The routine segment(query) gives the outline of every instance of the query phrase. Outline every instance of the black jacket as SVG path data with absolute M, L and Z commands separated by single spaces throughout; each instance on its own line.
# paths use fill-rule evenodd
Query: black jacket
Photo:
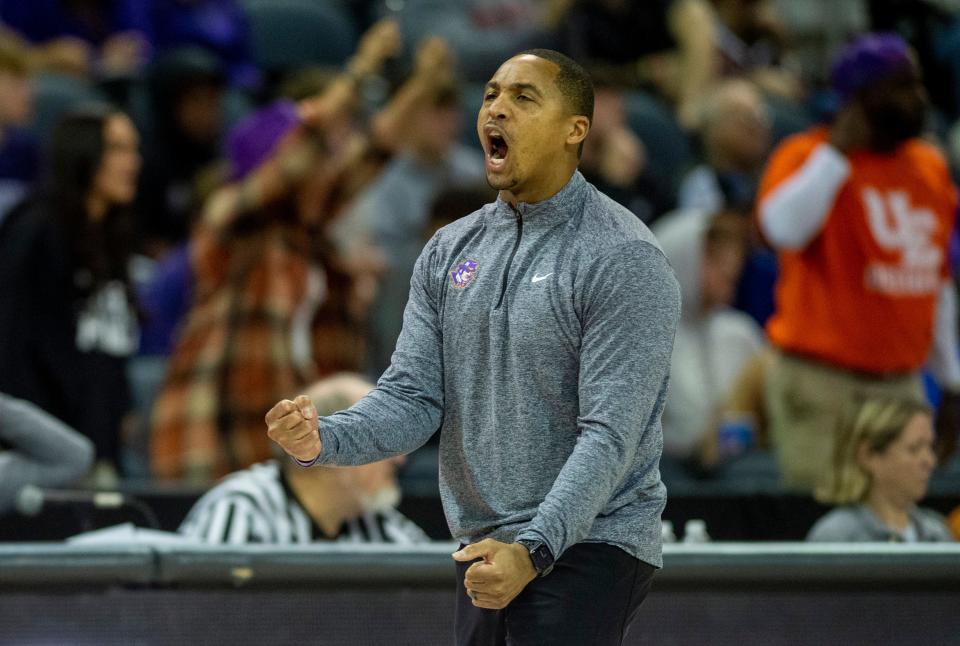
M 128 408 L 128 399 L 124 360 L 78 349 L 75 339 L 79 309 L 69 245 L 50 209 L 43 202 L 32 200 L 20 205 L 7 216 L 0 227 L 0 391 L 30 401 L 94 440 L 100 455 L 112 457 L 116 450 L 119 421 Z

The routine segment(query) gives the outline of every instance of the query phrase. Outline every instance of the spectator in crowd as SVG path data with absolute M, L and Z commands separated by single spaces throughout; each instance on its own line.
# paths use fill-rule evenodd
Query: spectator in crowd
M 152 27 L 150 9 L 152 3 L 139 0 L 115 0 L 109 3 L 96 0 L 33 0 L 27 3 L 16 0 L 1 0 L 0 5 L 0 20 L 7 30 L 34 45 L 37 61 L 47 68 L 104 78 L 130 76 L 139 71 L 149 58 L 151 50 Z
M 838 50 L 848 42 L 852 35 L 865 33 L 870 30 L 869 16 L 865 6 L 868 0 L 848 0 L 840 3 L 835 0 L 805 0 L 801 2 L 785 2 L 775 0 L 776 15 L 781 18 L 787 29 L 777 28 L 780 32 L 786 31 L 789 37 L 789 63 L 791 67 L 796 66 L 807 87 L 829 85 L 829 74 L 832 61 Z
M 362 342 L 361 317 L 369 308 L 371 273 L 379 265 L 360 251 L 349 257 L 331 250 L 326 230 L 339 208 L 338 200 L 347 200 L 370 174 L 370 158 L 395 149 L 412 116 L 448 67 L 447 50 L 441 41 L 431 40 L 421 45 L 420 66 L 371 123 L 369 135 L 344 136 L 357 104 L 359 79 L 379 72 L 386 59 L 397 54 L 400 44 L 396 24 L 386 20 L 371 27 L 348 66 L 320 95 L 295 103 L 281 100 L 239 123 L 227 142 L 234 180 L 209 199 L 190 243 L 196 296 L 171 360 L 167 379 L 154 408 L 152 462 L 155 476 L 204 482 L 270 457 L 269 440 L 262 434 L 263 412 L 273 400 L 333 371 L 360 368 Z
M 357 243 L 370 244 L 382 254 L 385 266 L 378 279 L 376 295 L 369 314 L 368 359 L 371 376 L 377 377 L 387 368 L 400 331 L 414 264 L 426 240 L 425 233 L 433 203 L 442 190 L 485 186 L 482 157 L 478 149 L 459 143 L 458 138 L 463 118 L 457 87 L 451 82 L 439 84 L 425 106 L 413 115 L 409 130 L 405 134 L 400 153 L 389 162 L 382 173 L 357 199 L 340 220 L 337 236 L 344 247 Z
M 960 7 L 955 0 L 865 0 L 872 29 L 876 31 L 893 31 L 907 39 L 919 63 L 924 71 L 924 80 L 933 108 L 948 119 L 960 118 L 960 89 L 957 84 L 960 68 L 960 16 L 957 11 Z
M 151 19 L 154 46 L 158 52 L 189 46 L 200 47 L 212 54 L 225 68 L 228 81 L 234 87 L 256 90 L 261 80 L 261 72 L 253 65 L 249 21 L 241 3 L 236 0 L 153 0 Z
M 484 83 L 504 59 L 519 49 L 546 46 L 552 43 L 552 35 L 547 23 L 545 3 L 534 0 L 406 0 L 402 3 L 378 2 L 381 14 L 395 18 L 400 23 L 405 41 L 417 42 L 433 35 L 443 38 L 453 49 L 461 72 L 467 81 Z
M 123 468 L 128 477 L 148 478 L 150 474 L 150 458 L 151 412 L 166 377 L 169 360 L 175 348 L 179 330 L 191 307 L 193 298 L 194 281 L 189 239 L 162 253 L 155 261 L 142 255 L 137 258 L 135 276 L 138 309 L 141 317 L 139 349 L 137 355 L 129 360 L 128 379 L 135 410 L 134 420 L 125 438 L 123 449 Z M 190 204 L 185 220 L 192 222 L 198 218 L 204 203 L 224 183 L 226 176 L 225 164 L 218 161 L 197 172 L 190 187 L 181 187 L 191 194 L 184 201 Z
M 125 371 L 128 357 L 137 349 L 138 325 L 128 273 L 131 219 L 129 211 L 135 197 L 140 161 L 137 132 L 128 116 L 109 106 L 94 106 L 68 114 L 53 132 L 50 175 L 44 191 L 9 215 L 0 238 L 0 378 L 0 390 L 32 402 L 95 441 L 98 459 L 108 466 L 116 463 L 122 421 L 130 409 Z
M 643 87 L 652 90 L 674 103 L 679 122 L 686 128 L 694 128 L 697 124 L 699 101 L 719 72 L 718 58 L 716 54 L 715 15 L 708 0 L 648 0 L 642 3 L 625 0 L 574 0 L 565 12 L 558 12 L 561 44 L 565 53 L 584 64 L 597 84 L 625 88 Z
M 223 96 L 225 79 L 220 62 L 200 48 L 175 50 L 161 55 L 151 67 L 148 80 L 151 101 L 149 135 L 137 211 L 141 248 L 148 256 L 159 257 L 166 250 L 184 242 L 188 236 L 190 220 L 195 207 L 191 200 L 197 174 L 216 160 L 219 152 L 223 127 Z
M 89 49 L 84 42 L 75 39 L 61 39 L 55 43 L 45 46 L 36 46 L 17 33 L 6 26 L 0 17 L 0 47 L 18 49 L 23 52 L 27 59 L 29 68 L 36 71 L 66 74 L 86 75 L 89 64 Z
M 769 152 L 771 136 L 770 118 L 762 95 L 752 82 L 740 77 L 720 82 L 705 98 L 700 118 L 699 137 L 704 161 L 686 175 L 679 189 L 678 204 L 680 211 L 697 208 L 711 214 L 724 209 L 752 210 L 761 171 Z M 762 326 L 773 312 L 773 296 L 776 277 L 776 257 L 753 228 L 750 233 L 746 260 L 733 304 L 736 308 L 749 314 Z
M 716 44 L 721 61 L 721 69 L 724 74 L 734 74 L 747 77 L 766 92 L 792 100 L 800 100 L 803 87 L 798 76 L 784 66 L 788 39 L 787 27 L 779 14 L 777 4 L 774 0 L 712 0 L 717 19 L 716 32 L 717 40 Z
M 33 114 L 33 96 L 32 83 L 29 73 L 27 56 L 23 49 L 11 43 L 0 41 L 0 227 L 9 210 L 24 198 L 35 180 L 38 172 L 39 160 L 38 148 L 35 139 L 24 129 Z
M 0 393 L 0 515 L 6 513 L 14 506 L 18 492 L 23 486 L 54 487 L 69 484 L 85 475 L 93 463 L 94 449 L 91 441 L 28 402 L 16 399 Z
M 957 356 L 956 294 L 949 278 L 948 248 L 957 208 L 957 194 L 941 152 L 920 138 L 927 106 L 919 72 L 905 42 L 895 35 L 867 34 L 843 49 L 833 69 L 833 83 L 844 104 L 831 125 L 790 137 L 775 151 L 762 181 L 758 218 L 763 235 L 778 251 L 780 269 L 775 313 L 766 328 L 779 353 L 769 371 L 767 398 L 772 438 L 786 486 L 810 492 L 819 482 L 829 461 L 840 410 L 857 396 L 881 396 L 905 399 L 921 397 L 920 371 L 932 350 L 931 366 L 944 392 L 936 423 L 941 439 L 956 433 L 960 417 L 960 363 Z
M 580 166 L 584 176 L 600 190 L 630 210 L 642 220 L 648 223 L 657 212 L 659 196 L 649 194 L 641 180 L 647 161 L 646 151 L 642 141 L 629 127 L 623 103 L 623 93 L 613 88 L 598 88 L 595 93 L 594 117 L 591 129 L 591 137 L 586 140 Z
M 762 330 L 750 317 L 730 307 L 744 259 L 747 243 L 746 220 L 741 214 L 722 212 L 714 216 L 701 211 L 685 212 L 681 211 L 663 217 L 652 228 L 673 268 L 681 288 L 682 310 L 672 356 L 670 389 L 663 416 L 664 460 L 700 473 L 716 465 L 718 458 L 716 429 L 721 421 L 721 411 L 741 370 L 764 346 Z
M 753 203 L 758 179 L 770 147 L 770 121 L 762 95 L 752 83 L 743 79 L 730 79 L 720 83 L 706 96 L 700 119 L 699 133 L 704 160 L 686 176 L 679 190 L 678 205 L 680 209 L 694 208 L 713 213 L 730 206 L 735 207 Z
M 428 541 L 426 534 L 396 509 L 401 494 L 395 472 L 405 462 L 402 456 L 362 466 L 303 469 L 286 456 L 278 460 L 271 460 L 231 474 L 204 495 L 191 510 L 179 529 L 180 533 L 206 543 L 219 544 L 302 544 L 323 541 L 359 543 L 419 543 Z M 374 387 L 359 376 L 343 373 L 317 382 L 308 391 L 320 414 L 329 414 L 350 407 Z
M 841 505 L 816 522 L 806 540 L 826 542 L 868 541 L 921 542 L 941 542 L 953 540 L 943 518 L 935 512 L 918 507 L 917 503 L 925 496 L 929 480 L 936 461 L 933 449 L 934 438 L 931 411 L 925 404 L 904 400 L 870 398 L 851 408 L 852 413 L 838 431 L 827 484 L 817 491 L 817 499 L 824 503 Z

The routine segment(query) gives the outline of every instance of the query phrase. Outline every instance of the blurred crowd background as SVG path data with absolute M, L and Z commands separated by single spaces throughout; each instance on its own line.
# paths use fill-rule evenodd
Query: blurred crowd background
M 483 177 L 482 152 L 473 125 L 486 81 L 504 59 L 528 47 L 558 48 L 588 67 L 596 83 L 596 111 L 580 168 L 588 180 L 629 209 L 659 235 L 694 312 L 679 331 L 671 402 L 665 414 L 663 476 L 669 490 L 728 485 L 775 493 L 782 487 L 762 397 L 770 353 L 764 327 L 773 311 L 778 257 L 760 236 L 754 214 L 761 177 L 774 147 L 795 133 L 832 120 L 841 104 L 830 82 L 831 61 L 843 45 L 864 32 L 896 32 L 912 46 L 930 104 L 923 136 L 941 150 L 954 176 L 960 168 L 960 1 L 944 0 L 0 0 L 0 392 L 30 402 L 88 438 L 93 452 L 73 478 L 92 488 L 136 482 L 207 487 L 226 474 L 273 458 L 262 417 L 277 400 L 294 396 L 324 377 L 348 371 L 375 381 L 386 366 L 399 331 L 413 262 L 434 230 L 495 198 Z M 947 446 L 924 478 L 941 479 L 940 492 L 960 498 L 955 455 Z M 436 455 L 428 444 L 403 466 L 401 483 L 436 479 Z M 925 380 L 931 411 L 941 402 L 936 379 Z M 866 318 L 860 335 L 875 334 Z

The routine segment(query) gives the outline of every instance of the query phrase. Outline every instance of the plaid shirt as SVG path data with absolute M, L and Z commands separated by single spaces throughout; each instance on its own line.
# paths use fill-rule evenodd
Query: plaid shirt
M 313 357 L 306 370 L 291 349 L 291 321 L 305 296 L 309 268 L 320 266 L 311 251 L 313 241 L 306 228 L 285 218 L 265 218 L 262 227 L 218 239 L 215 232 L 200 227 L 193 241 L 192 257 L 196 279 L 196 296 L 171 359 L 166 380 L 153 410 L 152 463 L 155 477 L 208 480 L 271 457 L 263 416 L 278 400 L 291 397 L 318 376 L 341 370 L 357 370 L 362 358 L 361 333 L 346 318 L 342 299 L 348 285 L 346 278 L 329 270 L 325 271 L 326 298 L 313 322 Z

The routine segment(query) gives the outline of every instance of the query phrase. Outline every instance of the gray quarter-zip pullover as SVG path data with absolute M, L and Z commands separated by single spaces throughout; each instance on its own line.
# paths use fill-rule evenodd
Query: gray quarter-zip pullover
M 426 246 L 416 264 L 402 330 L 391 364 L 374 391 L 348 410 L 319 420 L 323 448 L 318 463 L 356 465 L 415 450 L 440 427 L 440 491 L 453 538 L 467 544 L 488 537 L 509 543 L 519 538 L 544 541 L 556 557 L 580 541 L 614 544 L 647 563 L 661 567 L 660 518 L 667 494 L 657 471 L 662 447 L 661 419 L 680 304 L 678 283 L 651 233 L 635 216 L 595 189 L 577 172 L 560 192 L 543 202 L 512 207 L 501 199 L 441 229 Z

